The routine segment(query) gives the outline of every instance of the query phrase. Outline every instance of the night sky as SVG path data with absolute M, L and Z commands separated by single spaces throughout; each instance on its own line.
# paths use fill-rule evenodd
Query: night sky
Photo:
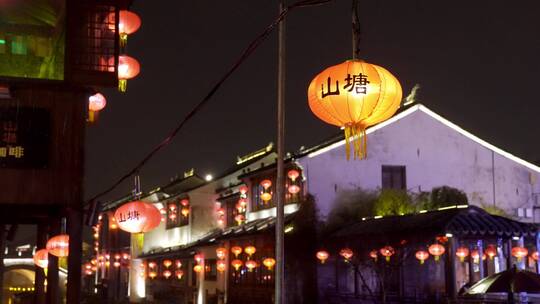
M 416 82 L 420 84 L 419 100 L 431 109 L 485 140 L 527 160 L 540 160 L 538 77 L 540 65 L 540 22 L 538 1 L 443 1 L 423 0 L 361 1 L 361 22 L 362 26 L 361 57 L 368 62 L 385 67 L 399 79 L 406 96 Z M 195 103 L 199 102 L 237 59 L 242 51 L 277 15 L 277 0 L 243 0 L 153 1 L 137 0 L 131 9 L 141 16 L 143 25 L 139 31 L 129 37 L 127 53 L 141 61 L 141 75 L 128 82 L 128 93 L 121 94 L 112 89 L 105 91 L 109 103 L 96 124 L 89 126 L 87 133 L 86 197 L 90 197 L 108 186 L 130 169 L 170 132 Z M 144 191 L 167 183 L 173 177 L 193 167 L 199 175 L 217 174 L 234 164 L 236 157 L 258 149 L 275 140 L 277 53 L 277 36 L 275 32 L 243 65 L 222 88 L 215 97 L 179 134 L 173 143 L 159 153 L 141 172 L 141 180 Z M 301 146 L 311 146 L 336 133 L 337 129 L 316 119 L 308 108 L 306 94 L 307 87 L 312 78 L 326 67 L 340 63 L 351 57 L 351 0 L 337 0 L 325 5 L 295 10 L 287 16 L 287 101 L 286 146 L 288 151 L 295 151 Z M 133 187 L 131 179 L 105 198 L 116 198 L 125 194 Z

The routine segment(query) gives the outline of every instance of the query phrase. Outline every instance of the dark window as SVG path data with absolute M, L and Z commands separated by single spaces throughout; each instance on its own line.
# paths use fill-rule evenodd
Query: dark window
M 406 166 L 386 166 L 382 165 L 382 189 L 397 189 L 406 190 Z
M 205 262 L 205 272 L 204 276 L 206 281 L 215 281 L 217 280 L 217 276 L 216 259 L 206 259 Z

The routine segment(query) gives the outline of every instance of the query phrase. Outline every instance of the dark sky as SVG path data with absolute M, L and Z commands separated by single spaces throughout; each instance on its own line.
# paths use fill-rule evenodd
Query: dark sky
M 362 43 L 361 52 L 363 60 L 385 67 L 399 79 L 406 96 L 416 82 L 421 84 L 420 101 L 433 110 L 480 137 L 527 160 L 540 160 L 539 123 L 540 107 L 538 97 L 540 58 L 540 22 L 538 1 L 452 1 L 414 0 L 370 1 L 361 0 Z M 88 197 L 105 188 L 127 171 L 168 134 L 194 104 L 198 102 L 233 63 L 247 44 L 273 20 L 277 13 L 277 0 L 242 0 L 154 1 L 136 0 L 132 9 L 141 16 L 143 24 L 139 31 L 129 37 L 128 53 L 141 62 L 141 75 L 128 82 L 128 92 L 123 94 L 107 89 L 108 106 L 101 114 L 98 124 L 89 127 L 87 134 L 86 193 Z M 146 166 L 141 175 L 143 189 L 147 190 L 168 182 L 170 178 L 192 167 L 200 174 L 217 173 L 231 166 L 238 156 L 260 148 L 275 138 L 277 37 L 274 33 L 225 84 L 208 106 L 181 131 L 173 143 L 160 153 Z M 326 67 L 343 62 L 351 57 L 350 0 L 336 0 L 326 5 L 295 10 L 287 18 L 287 124 L 286 146 L 289 151 L 314 144 L 336 133 L 336 128 L 327 125 L 313 116 L 307 105 L 306 90 L 311 79 Z M 122 196 L 133 187 L 131 179 L 107 198 Z

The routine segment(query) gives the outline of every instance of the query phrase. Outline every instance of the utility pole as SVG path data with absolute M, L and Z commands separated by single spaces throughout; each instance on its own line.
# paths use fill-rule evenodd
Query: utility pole
M 285 304 L 284 245 L 284 151 L 285 119 L 285 83 L 286 79 L 285 68 L 286 59 L 285 38 L 285 20 L 284 18 L 279 22 L 278 33 L 278 81 L 277 104 L 277 166 L 276 189 L 276 213 L 275 238 L 276 260 L 275 285 L 275 299 L 274 303 L 279 304 Z M 279 13 L 282 14 L 286 8 L 285 0 L 279 0 Z

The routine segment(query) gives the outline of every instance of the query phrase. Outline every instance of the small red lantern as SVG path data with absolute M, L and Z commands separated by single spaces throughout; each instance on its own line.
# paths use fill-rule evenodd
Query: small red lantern
M 425 260 L 427 260 L 429 257 L 429 253 L 423 250 L 420 250 L 416 252 L 415 256 L 420 262 L 420 264 L 424 264 Z
M 243 262 L 240 260 L 236 259 L 232 261 L 231 260 L 231 264 L 235 269 L 237 272 L 241 266 L 242 268 Z
M 270 193 L 266 192 L 262 192 L 260 198 L 261 196 L 261 198 L 265 203 L 271 200 L 272 199 L 272 195 Z
M 47 249 L 42 249 L 37 251 L 36 251 L 33 258 L 35 265 L 42 268 L 47 268 L 48 266 L 48 253 Z
M 121 266 L 121 263 L 117 261 L 116 260 L 113 264 L 114 267 L 117 268 Z
M 134 33 L 139 29 L 141 25 L 141 21 L 140 17 L 136 14 L 130 11 L 126 10 L 119 10 L 119 28 L 120 42 L 122 46 L 125 46 L 127 42 L 127 38 L 130 34 Z
M 242 247 L 238 246 L 234 246 L 231 248 L 231 252 L 236 256 L 234 257 L 238 257 L 238 255 L 242 253 L 243 250 Z
M 120 228 L 121 229 L 127 232 L 134 233 L 142 233 L 151 231 L 161 223 L 161 212 L 152 204 L 139 201 L 134 201 L 125 204 L 119 207 L 114 214 L 114 217 L 118 223 Z
M 167 279 L 169 279 L 171 277 L 172 273 L 170 270 L 167 270 L 163 271 L 163 276 Z
M 96 112 L 100 111 L 105 108 L 106 104 L 106 99 L 103 94 L 99 93 L 97 93 L 89 97 L 88 101 L 89 101 L 88 105 L 88 109 L 91 111 Z
M 196 265 L 195 265 L 193 269 L 195 271 L 193 272 L 199 273 L 201 272 L 203 268 L 202 265 L 198 264 Z
M 227 249 L 225 248 L 219 247 L 221 248 L 217 248 L 216 251 L 217 258 L 221 260 L 225 258 L 226 256 Z
M 148 275 L 151 279 L 155 279 L 157 276 L 157 272 L 153 271 L 150 271 L 148 274 Z
M 169 206 L 168 206 L 171 211 L 174 212 L 175 212 L 177 207 L 176 208 L 176 204 L 169 204 Z
M 464 260 L 469 254 L 469 249 L 466 247 L 459 247 L 456 251 L 456 256 L 458 256 L 461 262 L 464 262 Z
M 497 256 L 497 250 L 494 245 L 489 245 L 484 252 L 488 256 L 490 260 L 493 260 L 494 257 Z
M 370 250 L 369 256 L 375 260 L 376 262 L 378 258 L 378 254 L 377 250 L 372 250 L 371 252 Z
M 118 70 L 119 87 L 119 91 L 124 92 L 127 90 L 127 80 L 135 77 L 139 74 L 140 70 L 140 66 L 139 62 L 135 59 L 129 56 L 125 55 L 120 55 L 118 58 L 118 67 L 117 72 Z
M 382 254 L 385 258 L 387 262 L 389 262 L 391 257 L 395 252 L 395 250 L 390 246 L 386 246 L 380 249 L 381 256 Z
M 172 261 L 168 259 L 167 259 L 163 261 L 163 265 L 167 268 L 168 268 L 172 265 Z
M 526 248 L 522 247 L 513 247 L 511 251 L 512 256 L 514 256 L 519 261 L 520 261 L 525 257 L 528 255 L 528 251 Z
M 153 269 L 154 268 L 157 266 L 155 262 L 149 262 L 148 264 L 149 268 Z
M 292 195 L 299 193 L 301 189 L 300 188 L 298 185 L 290 185 L 288 188 L 289 193 L 294 194 Z
M 434 256 L 435 261 L 437 261 L 441 258 L 439 257 L 444 254 L 445 250 L 444 246 L 441 245 L 436 243 L 437 244 L 432 244 L 428 249 L 429 253 Z
M 69 254 L 69 235 L 65 234 L 61 234 L 63 235 L 59 235 L 55 236 L 48 240 L 47 245 L 46 243 L 46 248 L 50 254 L 51 254 L 58 257 L 67 257 Z
M 247 267 L 248 269 L 248 271 L 251 272 L 257 267 L 257 263 L 253 260 L 249 260 L 245 262 L 246 269 Z
M 178 269 L 182 267 L 182 262 L 180 260 L 176 260 L 175 263 L 177 269 L 178 267 Z
M 243 208 L 245 208 L 247 205 L 247 199 L 243 198 L 241 198 L 238 202 L 239 205 Z
M 226 262 L 222 260 L 218 260 L 220 261 L 217 261 L 216 265 L 216 269 L 220 272 L 224 272 L 226 269 Z
M 200 263 L 204 260 L 204 256 L 201 254 L 195 254 L 194 256 L 194 260 L 198 263 Z
M 185 217 L 187 217 L 188 216 L 190 212 L 189 207 L 183 207 L 181 210 L 182 215 Z
M 536 261 L 538 261 L 539 255 L 538 251 L 535 251 L 531 253 L 531 258 L 535 260 Z
M 253 246 L 248 246 L 244 248 L 244 252 L 250 256 L 250 257 L 256 252 L 256 248 Z
M 288 171 L 287 175 L 293 182 L 298 178 L 300 174 L 297 170 L 293 169 Z
M 261 180 L 260 185 L 266 190 L 271 187 L 272 183 L 269 179 L 266 179 L 262 181 Z
M 175 275 L 179 281 L 180 280 L 181 280 L 183 276 L 183 271 L 181 270 L 177 270 L 175 271 Z
M 245 185 L 241 185 L 239 188 L 239 192 L 244 195 L 248 192 L 248 187 Z
M 265 258 L 263 261 L 263 265 L 265 265 L 266 266 L 268 270 L 272 270 L 276 262 L 275 259 L 271 258 Z
M 348 248 L 343 248 L 345 249 L 340 250 L 339 254 L 346 260 L 344 261 L 349 261 L 352 257 L 353 256 L 353 252 L 352 250 Z
M 186 207 L 189 206 L 189 200 L 187 199 L 182 199 L 180 202 L 182 206 Z
M 478 264 L 479 262 L 479 251 L 477 250 L 473 250 L 471 253 L 471 257 L 473 260 L 473 262 Z M 483 260 L 487 259 L 486 258 L 486 256 L 483 252 L 482 259 Z
M 318 258 L 323 265 L 328 258 L 329 256 L 329 253 L 327 251 L 321 250 L 316 253 L 317 260 Z
M 245 216 L 242 214 L 237 214 L 235 217 L 235 221 L 236 221 L 238 225 L 243 224 L 241 223 L 245 220 Z

